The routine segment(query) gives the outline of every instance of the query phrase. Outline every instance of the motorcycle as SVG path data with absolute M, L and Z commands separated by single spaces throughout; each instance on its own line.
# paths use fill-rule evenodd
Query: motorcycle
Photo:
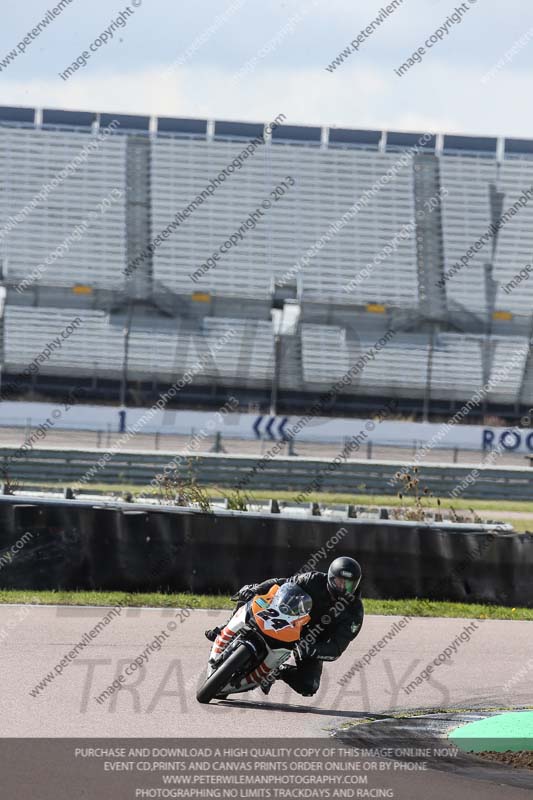
M 208 663 L 206 680 L 197 691 L 196 698 L 201 703 L 208 703 L 213 699 L 223 699 L 230 694 L 246 692 L 272 680 L 273 674 L 293 653 L 295 645 L 301 637 L 302 628 L 309 622 L 312 603 L 311 597 L 298 585 L 289 582 L 280 586 L 276 584 L 264 595 L 256 595 L 238 609 L 213 643 Z

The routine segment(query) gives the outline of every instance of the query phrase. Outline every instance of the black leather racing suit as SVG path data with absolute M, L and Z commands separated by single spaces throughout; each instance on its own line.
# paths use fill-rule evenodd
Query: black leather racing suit
M 356 637 L 362 627 L 364 612 L 360 587 L 349 601 L 332 599 L 328 589 L 326 572 L 311 571 L 286 578 L 274 578 L 266 580 L 254 587 L 258 594 L 266 594 L 275 583 L 281 585 L 288 581 L 298 583 L 312 598 L 311 620 L 302 630 L 303 645 L 309 648 L 309 657 L 305 657 L 294 667 L 285 667 L 281 678 L 297 692 L 305 696 L 310 696 L 317 693 L 320 683 L 323 661 L 335 661 Z

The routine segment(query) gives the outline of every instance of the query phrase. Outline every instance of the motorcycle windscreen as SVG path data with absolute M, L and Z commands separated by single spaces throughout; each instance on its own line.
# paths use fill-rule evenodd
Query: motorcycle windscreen
M 252 609 L 256 623 L 264 634 L 272 638 L 285 642 L 296 642 L 300 637 L 302 627 L 310 621 L 310 612 L 312 605 L 312 599 L 303 589 L 296 584 L 288 582 L 282 586 L 274 585 L 266 595 L 255 597 L 252 603 Z
M 312 607 L 312 598 L 299 585 L 287 581 L 279 590 L 271 601 L 271 608 L 277 608 L 282 614 L 293 617 L 298 618 L 309 614 Z

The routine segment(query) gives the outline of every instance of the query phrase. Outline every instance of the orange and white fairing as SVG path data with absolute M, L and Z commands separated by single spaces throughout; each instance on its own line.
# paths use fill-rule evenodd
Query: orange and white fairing
M 252 612 L 256 623 L 263 634 L 271 638 L 284 642 L 295 642 L 300 639 L 302 627 L 310 621 L 309 609 L 311 605 L 304 600 L 307 595 L 293 585 L 285 584 L 281 587 L 276 583 L 266 595 L 256 595 L 252 601 Z

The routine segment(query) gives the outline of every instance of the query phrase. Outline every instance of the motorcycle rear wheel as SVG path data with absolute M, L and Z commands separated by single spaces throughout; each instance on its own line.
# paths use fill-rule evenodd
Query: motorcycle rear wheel
M 197 691 L 196 695 L 197 701 L 204 704 L 208 703 L 228 684 L 235 673 L 242 671 L 246 663 L 250 658 L 250 654 L 246 646 L 241 644 L 204 683 Z

